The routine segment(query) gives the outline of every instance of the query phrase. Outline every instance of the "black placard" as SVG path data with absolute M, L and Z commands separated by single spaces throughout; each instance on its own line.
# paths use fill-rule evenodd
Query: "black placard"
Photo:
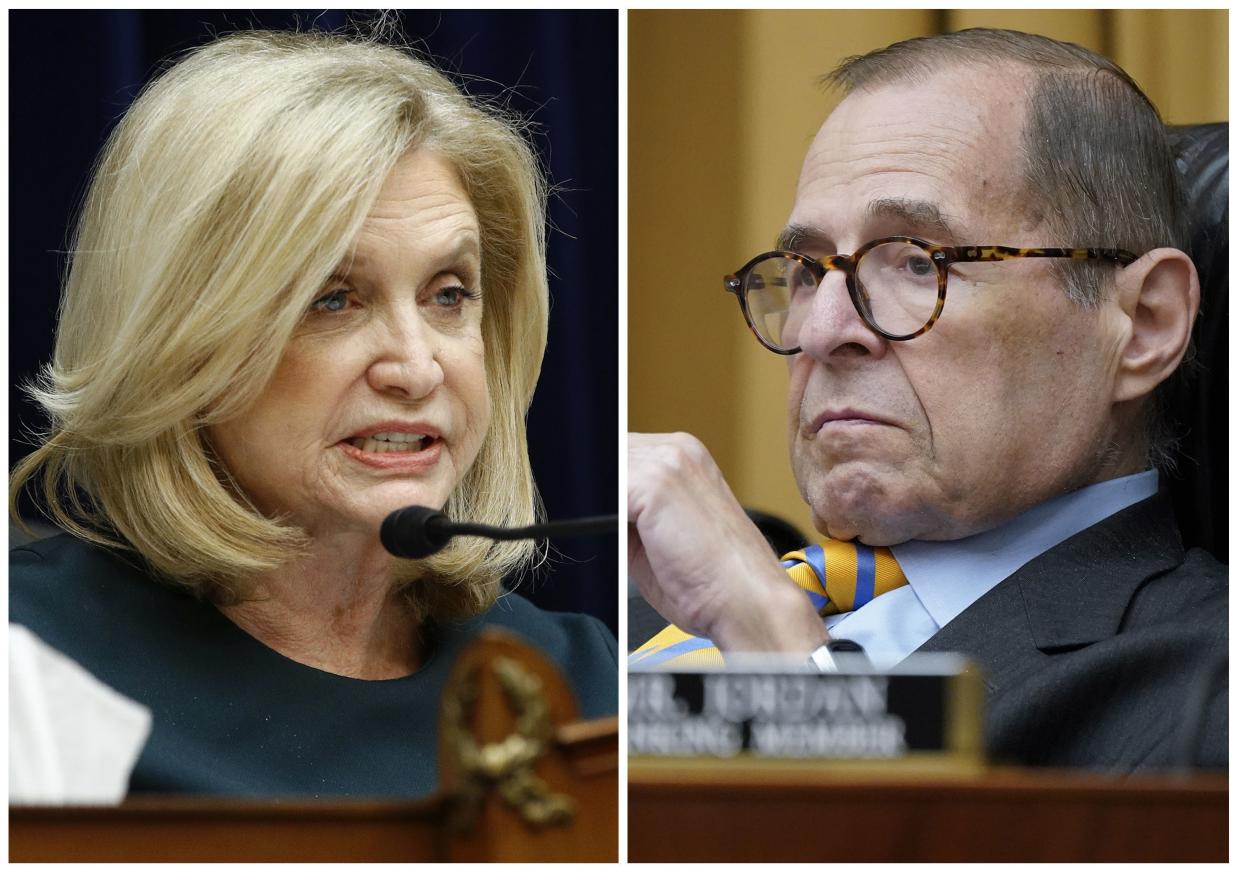
M 820 674 L 795 671 L 630 672 L 629 680 L 628 736 L 630 755 L 709 757 L 748 756 L 809 759 L 889 759 L 954 750 L 964 736 L 952 723 L 963 715 L 953 704 L 960 664 L 945 670 L 904 674 L 882 674 L 873 672 Z

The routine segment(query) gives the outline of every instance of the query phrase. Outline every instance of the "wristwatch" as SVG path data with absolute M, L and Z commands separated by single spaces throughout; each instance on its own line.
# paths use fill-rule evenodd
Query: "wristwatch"
M 858 659 L 865 660 L 865 655 L 862 647 L 856 642 L 846 639 L 830 639 L 814 650 L 808 657 L 808 666 L 821 673 L 833 673 L 841 670 L 833 654 L 845 652 L 858 654 Z
M 838 669 L 830 649 L 831 641 L 826 641 L 812 652 L 808 658 L 808 666 L 815 671 L 822 673 L 835 673 Z

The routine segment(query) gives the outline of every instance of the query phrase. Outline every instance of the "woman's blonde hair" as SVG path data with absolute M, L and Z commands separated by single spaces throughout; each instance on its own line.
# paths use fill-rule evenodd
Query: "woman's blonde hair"
M 291 337 L 325 280 L 345 257 L 385 178 L 401 156 L 416 147 L 432 148 L 454 164 L 478 216 L 483 247 L 484 339 L 492 424 L 477 458 L 445 505 L 448 515 L 500 525 L 529 524 L 538 510 L 525 439 L 525 419 L 545 348 L 548 302 L 544 242 L 546 191 L 541 172 L 519 124 L 497 109 L 481 107 L 430 65 L 384 42 L 311 33 L 248 32 L 227 36 L 193 51 L 146 88 L 113 132 L 97 164 L 71 247 L 53 360 L 30 391 L 51 419 L 41 446 L 14 468 L 9 505 L 38 471 L 43 502 L 54 521 L 78 536 L 109 547 L 135 551 L 157 575 L 226 602 L 251 596 L 241 581 L 294 557 L 307 543 L 301 530 L 261 515 L 242 495 L 211 451 L 204 428 L 245 410 L 268 384 Z M 460 538 L 438 555 L 397 569 L 424 617 L 466 616 L 495 599 L 500 578 L 530 558 L 529 543 L 497 545 Z

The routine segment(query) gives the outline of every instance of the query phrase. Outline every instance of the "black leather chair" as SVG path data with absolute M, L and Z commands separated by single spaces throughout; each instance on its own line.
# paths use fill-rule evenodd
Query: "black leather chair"
M 1228 563 L 1228 322 L 1227 311 L 1228 267 L 1228 124 L 1214 124 L 1169 127 L 1169 135 L 1187 192 L 1193 228 L 1192 257 L 1199 271 L 1202 294 L 1201 311 L 1194 333 L 1195 357 L 1173 388 L 1169 403 L 1183 435 L 1176 457 L 1177 469 L 1164 477 L 1164 485 L 1171 495 L 1186 546 L 1201 546 L 1223 562 Z

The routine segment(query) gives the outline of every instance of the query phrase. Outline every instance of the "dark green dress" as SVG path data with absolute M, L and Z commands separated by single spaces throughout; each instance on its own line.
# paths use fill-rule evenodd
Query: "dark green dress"
M 437 782 L 436 729 L 439 696 L 456 656 L 485 623 L 520 634 L 538 647 L 567 675 L 585 719 L 617 712 L 617 653 L 615 640 L 603 624 L 588 616 L 545 612 L 516 595 L 507 595 L 483 615 L 459 624 L 439 624 L 426 629 L 427 659 L 417 673 L 397 680 L 365 681 L 334 675 L 288 659 L 249 636 L 208 603 L 158 582 L 108 551 L 63 534 L 10 551 L 10 618 L 78 662 L 108 686 L 152 709 L 153 729 L 131 778 L 130 793 L 166 792 L 256 796 L 420 796 L 434 791 Z

